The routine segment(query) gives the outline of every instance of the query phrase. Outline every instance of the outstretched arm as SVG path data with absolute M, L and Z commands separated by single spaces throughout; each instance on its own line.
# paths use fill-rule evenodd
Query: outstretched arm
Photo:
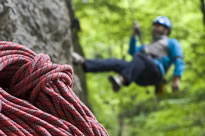
M 173 39 L 172 39 L 170 40 L 169 41 L 169 55 L 174 65 L 174 70 L 172 84 L 172 88 L 173 92 L 177 92 L 175 91 L 179 90 L 180 86 L 180 78 L 182 75 L 185 68 L 185 65 L 183 59 L 183 52 L 180 45 L 177 40 Z
M 136 52 L 142 52 L 144 48 L 144 45 L 138 46 L 137 45 L 137 41 L 136 36 L 139 36 L 140 34 L 139 25 L 136 23 L 134 23 L 133 26 L 133 33 L 130 39 L 128 53 L 133 56 Z

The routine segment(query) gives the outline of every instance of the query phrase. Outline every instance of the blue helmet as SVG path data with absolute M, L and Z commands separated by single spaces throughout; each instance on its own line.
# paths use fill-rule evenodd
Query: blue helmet
M 171 32 L 172 26 L 172 24 L 169 18 L 165 16 L 159 16 L 155 18 L 153 22 L 153 24 L 157 24 L 157 23 L 162 25 L 168 28 L 169 29 L 169 33 L 168 34 L 172 33 Z

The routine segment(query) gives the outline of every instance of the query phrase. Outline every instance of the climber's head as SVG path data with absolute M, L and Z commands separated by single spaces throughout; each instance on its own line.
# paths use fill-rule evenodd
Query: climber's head
M 157 37 L 163 35 L 169 35 L 171 32 L 172 28 L 172 24 L 170 20 L 165 16 L 160 16 L 156 17 L 153 21 L 153 34 L 154 38 L 156 35 Z

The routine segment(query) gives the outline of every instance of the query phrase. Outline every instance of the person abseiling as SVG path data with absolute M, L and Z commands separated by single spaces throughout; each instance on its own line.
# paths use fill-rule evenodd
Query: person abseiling
M 183 59 L 183 52 L 179 42 L 175 39 L 168 38 L 172 30 L 172 24 L 169 18 L 165 16 L 158 16 L 153 20 L 152 35 L 152 40 L 149 44 L 145 45 L 137 46 L 137 41 L 136 36 L 139 36 L 139 26 L 135 24 L 133 26 L 133 33 L 130 40 L 128 53 L 133 56 L 132 60 L 129 62 L 122 60 L 113 58 L 105 59 L 85 59 L 80 56 L 76 54 L 73 54 L 74 61 L 80 63 L 83 67 L 85 72 L 104 72 L 113 71 L 119 74 L 115 76 L 110 76 L 109 79 L 112 84 L 113 90 L 117 92 L 122 85 L 127 86 L 134 82 L 139 85 L 144 86 L 152 85 L 156 85 L 160 83 L 172 64 L 174 65 L 174 70 L 173 74 L 172 87 L 173 92 L 177 91 L 180 87 L 180 79 L 185 68 L 185 65 Z

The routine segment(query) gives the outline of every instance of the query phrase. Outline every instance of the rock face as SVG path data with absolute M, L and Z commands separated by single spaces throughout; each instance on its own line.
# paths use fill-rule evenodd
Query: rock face
M 79 46 L 76 33 L 71 29 L 72 23 L 74 16 L 72 5 L 72 0 L 0 0 L 0 41 L 12 41 L 26 46 L 31 49 L 37 53 L 45 53 L 50 56 L 53 63 L 64 64 L 71 64 L 72 58 L 71 53 L 74 49 L 74 46 Z M 88 104 L 86 92 L 85 88 L 84 88 L 82 89 L 79 78 L 75 74 L 74 79 L 74 87 L 73 89 L 76 93 L 81 99 L 84 103 Z M 75 73 L 79 73 L 82 74 L 82 70 L 77 69 Z M 78 51 L 81 47 L 75 47 Z M 84 76 L 82 76 L 82 81 L 83 80 Z M 86 86 L 84 82 L 84 87 Z

